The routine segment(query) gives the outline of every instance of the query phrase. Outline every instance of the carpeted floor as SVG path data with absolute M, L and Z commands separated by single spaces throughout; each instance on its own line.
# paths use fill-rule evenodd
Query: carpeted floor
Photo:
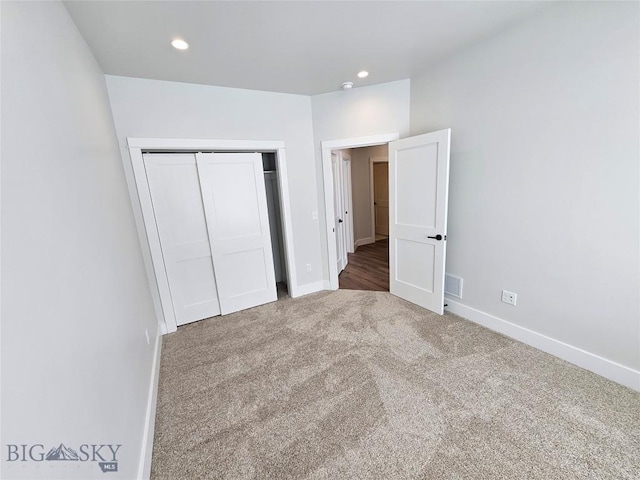
M 320 293 L 293 300 L 288 298 L 254 309 L 181 327 L 176 333 L 164 337 L 152 472 L 153 479 L 564 479 L 640 479 L 640 394 L 450 314 L 440 317 L 386 293 L 340 290 Z

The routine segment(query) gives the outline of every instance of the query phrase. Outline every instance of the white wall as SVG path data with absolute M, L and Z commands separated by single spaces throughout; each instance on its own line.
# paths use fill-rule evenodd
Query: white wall
M 376 146 L 350 149 L 351 156 L 352 176 L 353 214 L 354 224 L 354 240 L 370 239 L 372 230 L 371 199 L 370 157 L 388 157 L 388 144 Z
M 409 131 L 409 111 L 410 81 L 407 79 L 399 81 L 370 86 L 332 92 L 311 97 L 313 116 L 313 127 L 315 143 L 317 154 L 320 150 L 320 143 L 324 141 L 378 134 L 398 132 L 405 137 Z
M 316 161 L 316 171 L 319 212 L 320 218 L 325 219 L 324 202 L 324 191 L 322 169 L 321 142 L 326 141 L 337 140 L 378 134 L 399 133 L 401 137 L 407 136 L 409 130 L 410 80 L 399 81 L 318 95 L 311 97 L 313 117 L 313 136 Z M 320 222 L 320 230 L 322 237 L 322 260 L 324 281 L 329 282 L 328 259 L 325 222 Z
M 568 2 L 549 9 L 520 25 L 428 69 L 423 76 L 412 79 L 411 104 L 411 131 L 415 134 L 452 126 L 451 175 L 447 271 L 465 278 L 463 304 L 636 370 L 640 369 L 639 240 L 639 3 Z M 518 293 L 518 305 L 514 307 L 501 303 L 501 288 Z
M 62 442 L 77 451 L 81 444 L 122 444 L 117 456 L 119 472 L 105 474 L 110 478 L 136 478 L 141 449 L 157 327 L 130 206 L 102 72 L 61 2 L 1 2 L 2 180 L 1 297 L 2 423 L 2 478 L 83 478 L 106 478 L 95 462 L 8 462 L 7 444 L 41 444 L 46 451 Z M 151 345 L 146 344 L 145 329 L 149 330 Z
M 186 138 L 285 141 L 291 205 L 293 234 L 298 285 L 305 285 L 321 281 L 320 258 L 320 242 L 318 236 L 318 220 L 312 219 L 312 212 L 317 209 L 315 169 L 312 147 L 311 108 L 310 97 L 304 96 L 133 78 L 113 76 L 106 76 L 107 84 L 117 133 L 126 169 L 131 170 L 130 156 L 126 148 L 126 137 Z M 312 264 L 312 272 L 306 272 L 306 264 Z M 139 205 L 134 205 L 135 213 L 139 215 Z

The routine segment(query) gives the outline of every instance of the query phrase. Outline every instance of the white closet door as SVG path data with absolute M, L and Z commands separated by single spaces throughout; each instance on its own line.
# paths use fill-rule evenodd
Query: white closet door
M 198 176 L 195 154 L 145 154 L 143 157 L 157 226 L 177 325 L 181 325 L 220 314 L 220 309 L 209 241 Z
M 196 155 L 213 261 L 218 287 L 218 296 L 222 313 L 226 314 L 277 300 L 270 231 L 261 155 L 257 153 L 198 153 Z

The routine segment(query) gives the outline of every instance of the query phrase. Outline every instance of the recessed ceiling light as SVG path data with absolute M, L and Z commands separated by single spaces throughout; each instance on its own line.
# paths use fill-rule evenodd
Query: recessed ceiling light
M 353 86 L 353 82 L 347 81 L 348 82 L 344 82 L 341 86 L 343 90 L 347 90 L 352 88 Z
M 361 71 L 356 75 L 360 78 L 366 78 L 369 74 L 369 72 L 362 70 L 364 71 Z
M 185 41 L 182 39 L 173 39 L 175 40 L 171 41 L 171 45 L 175 48 L 179 50 L 185 50 L 189 48 L 189 44 Z

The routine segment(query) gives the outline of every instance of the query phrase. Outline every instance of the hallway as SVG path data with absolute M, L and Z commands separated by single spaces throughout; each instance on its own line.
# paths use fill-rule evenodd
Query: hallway
M 348 253 L 348 264 L 344 271 L 339 275 L 339 289 L 382 291 L 389 291 L 389 256 L 388 239 L 384 239 L 371 244 L 365 245 L 358 247 L 355 253 Z

